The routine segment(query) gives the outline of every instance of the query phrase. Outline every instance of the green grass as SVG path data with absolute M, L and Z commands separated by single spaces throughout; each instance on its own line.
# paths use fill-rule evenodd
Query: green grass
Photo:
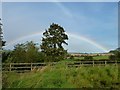
M 3 83 L 3 87 L 16 88 L 81 88 L 85 87 L 92 88 L 109 87 L 115 87 L 120 88 L 119 86 L 113 86 L 112 83 L 117 82 L 118 82 L 117 75 L 118 77 L 118 66 L 112 65 L 103 66 L 99 66 L 91 67 L 93 66 L 87 67 L 85 67 L 83 66 L 79 68 L 71 67 L 73 68 L 67 68 L 62 60 L 59 64 L 55 65 L 55 67 L 48 66 L 43 69 L 39 71 L 34 71 L 26 73 L 14 73 L 16 72 L 3 73 L 3 79 L 4 77 Z
M 80 59 L 81 60 L 85 58 L 83 57 L 74 57 L 74 59 Z
M 109 56 L 93 56 L 93 60 L 100 60 L 104 59 L 109 60 Z M 84 57 L 74 57 L 74 59 L 68 60 L 66 61 L 71 61 L 76 60 L 74 61 L 84 60 Z
M 109 56 L 96 56 L 92 58 L 96 60 L 105 59 L 109 59 Z

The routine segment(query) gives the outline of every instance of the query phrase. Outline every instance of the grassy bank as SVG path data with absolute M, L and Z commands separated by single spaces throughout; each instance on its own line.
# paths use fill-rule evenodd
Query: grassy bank
M 79 68 L 73 68 L 75 67 L 69 68 L 68 69 L 62 61 L 60 64 L 55 65 L 55 67 L 53 67 L 47 66 L 40 70 L 35 70 L 31 72 L 23 73 L 14 73 L 16 72 L 3 73 L 3 87 L 16 88 L 81 88 L 85 87 L 90 88 L 94 88 L 111 87 L 115 87 L 120 88 L 119 86 L 112 84 L 118 82 L 118 67 L 114 65 L 101 66 L 97 66 L 93 67 L 92 66 L 86 67 L 83 66 Z

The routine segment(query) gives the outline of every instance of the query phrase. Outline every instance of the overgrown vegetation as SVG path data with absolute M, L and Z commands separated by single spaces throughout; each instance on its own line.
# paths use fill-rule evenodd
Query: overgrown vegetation
M 4 84 L 3 87 L 10 88 L 120 88 L 119 85 L 114 84 L 117 83 L 118 83 L 118 66 L 112 65 L 103 66 L 87 67 L 81 66 L 80 68 L 76 68 L 72 67 L 73 68 L 67 68 L 64 62 L 60 62 L 60 63 L 54 66 L 55 67 L 47 66 L 42 69 L 38 71 L 34 71 L 26 73 L 18 73 L 10 72 L 5 75 L 9 76 L 7 77 L 7 81 L 2 81 L 6 83 L 8 84 Z M 4 74 L 3 75 L 4 77 Z
M 84 60 L 93 60 L 93 56 L 86 56 L 85 55 Z

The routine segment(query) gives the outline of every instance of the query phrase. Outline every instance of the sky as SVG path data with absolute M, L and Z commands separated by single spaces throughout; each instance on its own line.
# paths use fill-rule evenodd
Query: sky
M 54 23 L 58 24 L 64 28 L 69 37 L 68 44 L 68 46 L 63 46 L 70 52 L 77 52 L 86 53 L 84 52 L 91 53 L 102 52 L 106 52 L 110 50 L 116 49 L 118 46 L 118 3 L 116 2 L 15 2 L 3 2 L 2 5 L 2 22 L 4 26 L 3 25 L 4 38 L 7 42 L 5 47 L 3 48 L 8 49 L 13 49 L 15 44 L 20 43 L 24 43 L 24 42 L 33 40 L 36 43 L 41 43 L 42 34 L 45 30 L 49 28 L 50 24 Z
M 0 17 L 2 17 L 2 3 L 0 1 Z

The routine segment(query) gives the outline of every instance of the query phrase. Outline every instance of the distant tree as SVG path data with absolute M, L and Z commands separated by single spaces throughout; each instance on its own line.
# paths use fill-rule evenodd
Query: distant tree
M 115 60 L 116 58 L 116 56 L 114 55 L 110 55 L 109 58 L 111 60 Z
M 112 50 L 108 53 L 113 53 L 114 54 L 114 58 L 117 60 L 120 60 L 120 48 L 116 48 L 118 49 Z M 111 55 L 110 57 L 112 57 Z
M 116 50 L 120 52 L 120 48 L 119 46 Z
M 111 53 L 115 54 L 119 51 L 115 50 L 112 50 L 108 52 Z
M 120 51 L 116 51 L 115 56 L 117 61 L 118 59 L 120 62 Z
M 48 61 L 58 61 L 64 59 L 65 55 L 67 54 L 67 50 L 64 49 L 62 45 L 63 44 L 69 45 L 64 41 L 69 39 L 68 38 L 68 37 L 65 32 L 64 28 L 58 25 L 59 24 L 54 24 L 54 23 L 47 29 L 49 30 L 46 30 L 43 34 L 44 37 L 42 39 L 42 43 L 40 47 L 41 47 L 41 51 L 45 54 L 47 62 Z

